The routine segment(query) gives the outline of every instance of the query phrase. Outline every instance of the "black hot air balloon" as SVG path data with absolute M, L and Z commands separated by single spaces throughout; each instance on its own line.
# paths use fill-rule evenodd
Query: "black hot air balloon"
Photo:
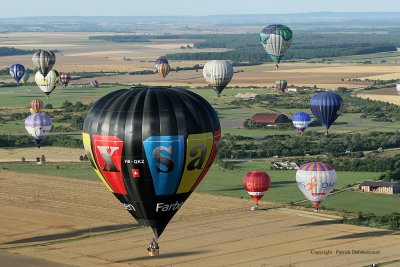
M 220 127 L 219 120 L 213 108 L 205 99 L 194 93 L 186 90 L 167 87 L 134 87 L 132 88 L 115 91 L 99 99 L 88 112 L 85 119 L 83 129 L 83 140 L 85 148 L 94 169 L 100 178 L 139 223 L 144 226 L 151 226 L 157 239 L 160 236 L 170 220 L 183 204 L 204 177 L 212 163 L 217 153 L 217 143 L 220 139 Z

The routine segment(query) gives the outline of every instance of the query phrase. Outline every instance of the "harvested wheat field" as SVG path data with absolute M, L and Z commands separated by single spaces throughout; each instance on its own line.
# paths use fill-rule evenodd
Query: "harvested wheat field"
M 357 96 L 361 97 L 362 98 L 368 98 L 372 100 L 382 101 L 387 102 L 394 104 L 400 105 L 400 96 L 396 95 L 392 95 L 374 94 L 358 94 Z
M 369 228 L 338 224 L 334 216 L 280 208 L 265 202 L 261 204 L 265 208 L 255 212 L 248 209 L 251 204 L 248 200 L 194 193 L 167 228 L 160 240 L 160 257 L 149 257 L 145 249 L 152 235 L 151 229 L 138 227 L 130 216 L 107 189 L 98 181 L 84 181 L 58 177 L 35 175 L 25 178 L 16 173 L 1 171 L 0 178 L 2 185 L 0 192 L 1 209 L 0 226 L 0 261 L 11 266 L 25 266 L 28 261 L 30 266 L 240 266 L 363 266 L 367 264 L 399 260 L 400 236 L 398 232 Z

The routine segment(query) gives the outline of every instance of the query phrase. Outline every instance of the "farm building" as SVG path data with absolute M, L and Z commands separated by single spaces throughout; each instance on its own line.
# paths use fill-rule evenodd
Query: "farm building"
M 297 88 L 291 87 L 287 89 L 288 92 L 292 92 L 296 93 L 300 92 L 304 92 L 306 90 L 303 88 Z
M 277 169 L 286 170 L 295 170 L 299 169 L 298 165 L 294 162 L 290 162 L 286 161 L 284 162 L 274 162 L 274 164 L 273 164 Z
M 385 194 L 394 194 L 400 192 L 400 184 L 399 182 L 395 182 L 375 181 L 365 181 L 360 184 L 359 189 L 364 192 L 369 192 Z
M 290 123 L 291 121 L 285 114 L 273 113 L 256 113 L 249 119 L 251 120 L 257 124 L 260 125 L 275 125 L 283 123 Z

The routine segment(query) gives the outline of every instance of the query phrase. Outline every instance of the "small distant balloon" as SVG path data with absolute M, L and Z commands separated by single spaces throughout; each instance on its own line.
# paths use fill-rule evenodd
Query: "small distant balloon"
M 25 67 L 23 65 L 19 64 L 13 64 L 10 68 L 10 74 L 14 79 L 17 83 L 17 87 L 19 84 L 19 82 L 23 77 L 25 73 Z
M 167 59 L 163 58 L 159 58 L 154 62 L 156 63 L 154 63 L 157 70 L 158 72 L 158 68 L 160 64 L 168 64 L 169 66 L 169 63 Z
M 41 111 L 43 106 L 43 102 L 39 99 L 32 99 L 30 102 L 30 111 L 32 114 L 37 113 Z
M 243 184 L 245 189 L 249 194 L 252 198 L 255 203 L 258 204 L 259 200 L 263 197 L 265 193 L 270 187 L 271 182 L 270 178 L 268 174 L 262 171 L 251 171 L 244 176 Z
M 212 60 L 207 62 L 204 66 L 203 71 L 203 76 L 209 85 L 213 86 L 218 96 L 220 95 L 223 90 L 224 90 L 231 80 L 233 76 L 233 67 L 228 61 L 224 60 Z
M 283 93 L 287 87 L 287 82 L 288 84 L 287 80 L 279 80 L 277 81 L 276 82 L 276 86 L 277 90 Z
M 98 88 L 99 86 L 99 82 L 96 80 L 92 80 L 94 81 L 91 81 L 90 85 L 95 88 Z
M 158 73 L 163 77 L 164 80 L 165 78 L 169 73 L 170 71 L 170 65 L 167 63 L 160 63 L 157 69 Z
M 42 113 L 36 113 L 29 116 L 25 119 L 25 127 L 28 133 L 32 136 L 36 143 L 38 147 L 39 149 L 40 147 L 40 143 L 50 131 L 52 126 L 52 121 L 50 117 L 46 114 Z
M 62 73 L 60 76 L 60 81 L 63 86 L 66 87 L 69 83 L 71 79 L 71 77 L 69 73 Z
M 294 114 L 292 118 L 292 121 L 294 125 L 300 133 L 302 136 L 304 133 L 304 132 L 311 122 L 311 118 L 309 114 L 304 112 L 298 112 Z

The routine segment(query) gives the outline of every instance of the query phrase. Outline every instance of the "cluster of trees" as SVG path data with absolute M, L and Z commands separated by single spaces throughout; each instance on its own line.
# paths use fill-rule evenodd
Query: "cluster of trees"
M 340 156 L 324 158 L 318 157 L 311 160 L 316 161 L 322 161 L 329 164 L 334 167 L 338 171 L 356 171 L 379 172 L 386 172 L 379 178 L 387 181 L 394 180 L 400 180 L 399 174 L 397 170 L 400 170 L 400 156 L 388 157 L 380 157 L 374 154 L 369 154 L 366 156 L 361 152 L 357 153 L 353 153 L 345 156 Z M 309 159 L 293 159 L 299 166 L 307 162 L 312 161 Z
M 387 226 L 389 229 L 394 230 L 399 230 L 400 228 L 400 213 L 392 213 L 388 215 L 380 216 L 378 216 L 372 213 L 367 213 L 365 214 L 360 211 L 357 217 L 353 218 L 343 218 L 343 223 L 352 224 L 352 225 L 373 226 L 379 225 L 382 226 Z
M 314 34 L 307 32 L 297 32 L 295 40 L 290 48 L 283 58 L 287 60 L 308 59 L 356 55 L 395 51 L 398 44 L 400 45 L 398 39 L 393 36 L 381 35 L 368 35 L 332 34 Z M 222 48 L 231 49 L 230 51 L 220 52 L 179 53 L 175 54 L 167 54 L 166 58 L 177 60 L 198 60 L 225 59 L 237 62 L 247 62 L 256 63 L 270 61 L 269 57 L 265 52 L 260 43 L 258 34 L 226 34 L 222 35 L 217 35 L 201 36 L 204 40 L 198 41 L 193 45 L 197 48 Z
M 381 148 L 395 148 L 400 147 L 400 132 L 392 133 L 374 132 L 367 134 L 340 135 L 332 134 L 328 138 L 323 134 L 315 132 L 309 132 L 304 137 L 288 135 L 270 135 L 261 140 L 247 140 L 246 142 L 238 141 L 237 137 L 232 135 L 226 134 L 220 144 L 219 155 L 223 158 L 229 158 L 233 157 L 238 159 L 271 157 L 276 155 L 279 156 L 304 156 L 305 154 L 316 155 L 326 154 L 335 157 L 341 157 L 346 154 L 346 151 L 356 152 L 374 150 Z M 374 171 L 386 171 L 391 165 L 386 166 Z
M 101 40 L 115 42 L 150 42 L 148 36 L 142 35 L 101 35 L 97 36 L 89 36 L 88 40 Z
M 337 92 L 340 94 L 344 101 L 343 111 L 346 113 L 362 113 L 361 118 L 372 118 L 377 121 L 389 121 L 400 120 L 400 106 L 386 102 L 360 98 L 361 97 L 356 97 L 349 94 L 347 88 L 339 88 Z M 242 99 L 236 99 L 231 101 L 231 105 L 249 107 L 256 105 L 267 105 L 271 110 L 278 109 L 308 109 L 309 107 L 311 96 L 317 91 L 313 90 L 308 90 L 311 92 L 307 92 L 292 94 L 272 94 L 258 95 L 253 99 L 246 100 Z
M 271 60 L 265 52 L 259 40 L 259 34 L 253 34 L 178 34 L 156 35 L 136 35 L 90 36 L 88 40 L 102 40 L 116 42 L 149 42 L 153 39 L 190 39 L 199 40 L 194 43 L 194 47 L 199 49 L 208 48 L 225 48 L 231 50 L 223 52 L 210 52 L 188 53 L 167 54 L 165 58 L 176 60 L 199 60 L 226 59 L 235 62 L 249 62 L 254 64 Z M 368 54 L 380 52 L 385 52 L 396 51 L 400 43 L 396 36 L 388 35 L 381 35 L 345 34 L 341 33 L 329 34 L 325 34 L 305 32 L 296 32 L 296 37 L 291 47 L 285 55 L 286 60 L 321 58 L 344 56 Z
M 105 72 L 101 71 L 99 72 L 72 72 L 72 76 L 71 80 L 79 80 L 85 78 L 95 78 L 101 76 L 105 76 L 120 75 L 128 73 L 126 72 Z
M 45 138 L 47 139 L 42 140 L 41 145 L 42 146 L 68 147 L 73 148 L 82 148 L 82 140 L 78 139 L 71 138 L 70 136 L 57 134 L 55 135 L 50 135 Z M 29 147 L 36 146 L 31 136 L 25 135 L 0 135 L 0 147 Z
M 32 54 L 36 51 L 35 50 L 19 49 L 12 47 L 0 47 L 0 56 L 10 56 L 21 55 Z

